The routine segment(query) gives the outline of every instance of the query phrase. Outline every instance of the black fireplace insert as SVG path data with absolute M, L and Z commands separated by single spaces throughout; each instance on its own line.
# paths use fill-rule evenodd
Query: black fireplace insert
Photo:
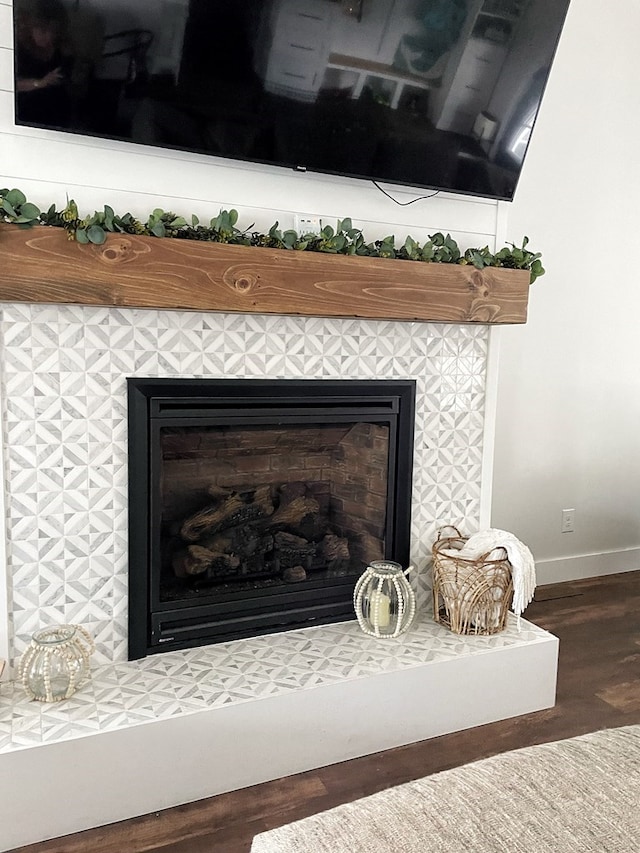
M 129 432 L 129 658 L 136 659 L 152 653 L 354 618 L 352 597 L 355 582 L 371 560 L 385 558 L 408 564 L 416 382 L 409 380 L 128 379 Z

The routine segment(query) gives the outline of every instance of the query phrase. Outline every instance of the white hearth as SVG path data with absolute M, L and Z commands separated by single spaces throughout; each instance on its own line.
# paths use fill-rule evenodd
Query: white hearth
M 393 641 L 377 640 L 362 633 L 354 621 L 161 655 L 100 667 L 72 699 L 53 705 L 27 701 L 19 685 L 5 686 L 0 694 L 0 714 L 2 743 L 0 759 L 2 850 L 108 823 L 442 734 L 549 707 L 555 702 L 557 639 L 524 621 L 518 633 L 513 617 L 506 632 L 490 637 L 458 637 L 424 616 L 408 633 Z

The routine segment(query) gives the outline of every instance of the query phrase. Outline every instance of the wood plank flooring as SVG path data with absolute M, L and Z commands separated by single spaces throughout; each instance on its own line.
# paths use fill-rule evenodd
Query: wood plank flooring
M 552 709 L 444 736 L 275 781 L 116 824 L 19 849 L 12 853 L 141 853 L 146 850 L 167 853 L 248 853 L 254 834 L 400 783 L 507 750 L 576 735 L 603 728 L 640 723 L 640 571 L 541 587 L 526 614 L 527 618 L 561 638 L 557 705 Z

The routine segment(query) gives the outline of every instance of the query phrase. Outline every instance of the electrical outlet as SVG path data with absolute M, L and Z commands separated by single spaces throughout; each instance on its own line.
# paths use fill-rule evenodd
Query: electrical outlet
M 562 509 L 562 518 L 561 533 L 570 533 L 574 532 L 575 514 L 575 508 L 570 508 L 568 509 Z
M 295 216 L 295 229 L 300 236 L 311 235 L 319 235 L 322 228 L 322 220 L 318 217 L 299 214 Z

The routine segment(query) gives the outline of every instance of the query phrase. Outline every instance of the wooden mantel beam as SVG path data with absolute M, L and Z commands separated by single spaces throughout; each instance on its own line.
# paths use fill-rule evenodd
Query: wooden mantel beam
M 103 246 L 83 245 L 67 240 L 64 230 L 40 226 L 30 229 L 0 224 L 0 302 L 32 302 L 229 312 L 457 323 L 509 324 L 526 322 L 529 285 L 529 272 L 490 268 L 480 271 L 469 265 L 449 265 L 236 246 L 187 240 L 111 234 Z

